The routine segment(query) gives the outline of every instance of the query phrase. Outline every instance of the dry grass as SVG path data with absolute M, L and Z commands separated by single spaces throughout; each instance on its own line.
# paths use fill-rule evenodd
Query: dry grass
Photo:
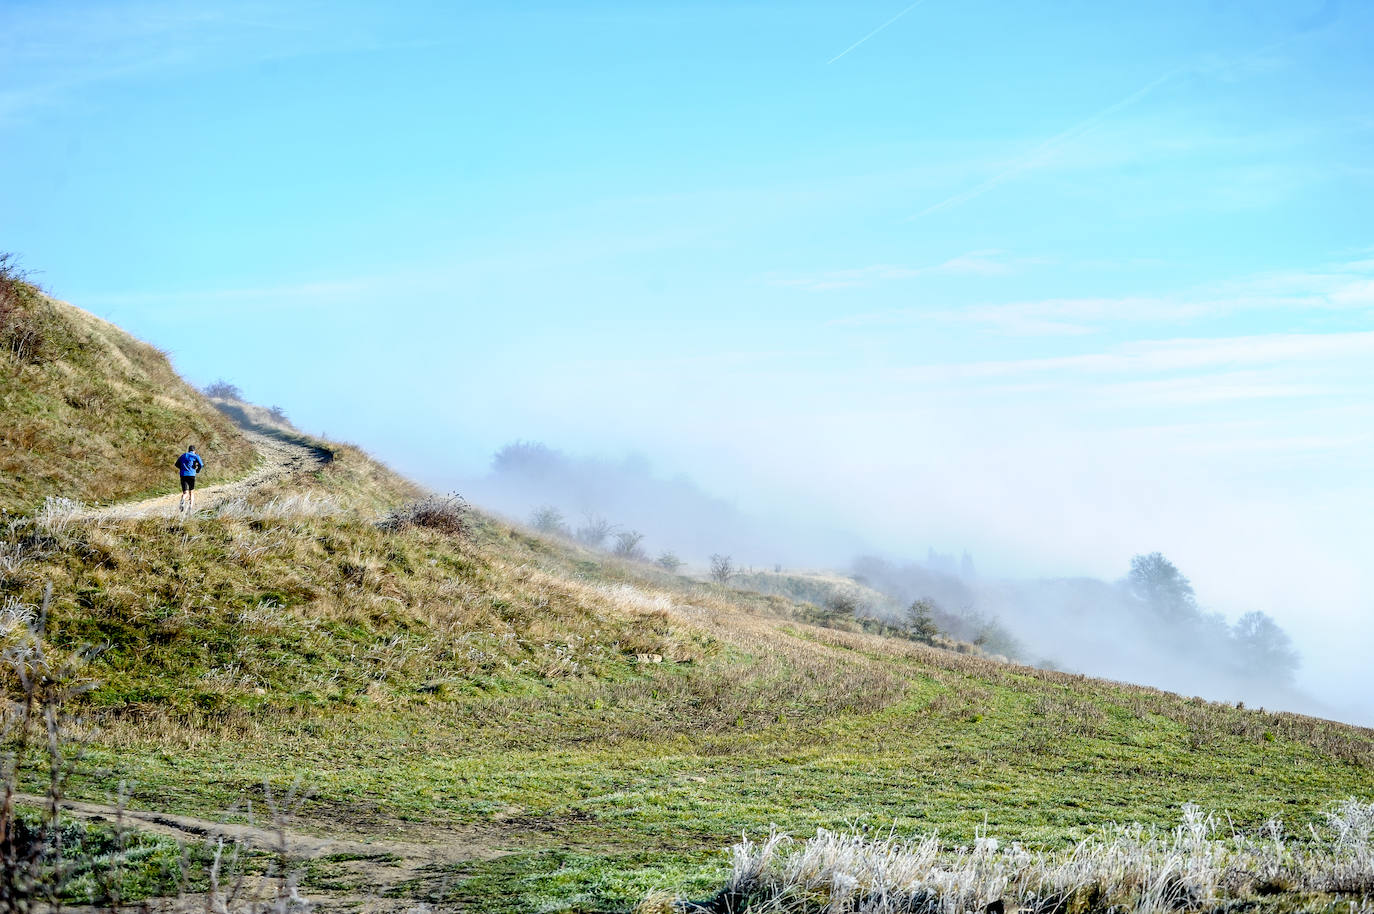
M 256 454 L 234 427 L 176 374 L 163 353 L 84 311 L 46 297 L 29 285 L 0 282 L 0 297 L 10 296 L 0 319 L 0 336 L 9 341 L 23 324 L 25 343 L 0 345 L 0 508 L 27 513 L 52 495 L 87 502 L 104 502 L 175 489 L 174 459 L 189 444 L 196 444 L 205 457 L 211 479 L 238 476 L 253 464 Z
M 470 532 L 469 509 L 465 501 L 455 493 L 445 496 L 431 495 L 408 503 L 391 511 L 378 525 L 382 530 L 397 531 L 412 528 L 424 528 L 455 536 L 465 536 Z
M 1275 818 L 1256 832 L 1223 831 L 1219 820 L 1193 804 L 1183 806 L 1181 822 L 1169 832 L 1138 825 L 1114 826 L 1064 852 L 1048 853 L 983 836 L 970 846 L 948 847 L 934 833 L 912 837 L 822 831 L 801 844 L 776 831 L 758 843 L 746 837 L 732 849 L 732 871 L 726 887 L 713 901 L 688 905 L 688 910 L 760 914 L 947 914 L 981 910 L 995 903 L 1035 914 L 1074 912 L 1169 912 L 1215 908 L 1224 902 L 1295 893 L 1367 899 L 1374 887 L 1374 806 L 1350 799 L 1328 814 L 1325 825 L 1293 840 Z M 640 905 L 642 914 L 674 908 L 657 894 Z

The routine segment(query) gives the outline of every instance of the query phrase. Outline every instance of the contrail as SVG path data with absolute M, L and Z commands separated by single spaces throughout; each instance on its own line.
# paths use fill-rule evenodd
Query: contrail
M 846 55 L 894 23 L 925 0 L 916 0 L 885 22 L 826 62 L 827 65 L 832 64 Z
M 1179 67 L 1165 73 L 1151 82 L 1086 119 L 1045 141 L 1024 157 L 997 174 L 971 189 L 954 195 L 929 206 L 903 221 L 913 221 L 926 215 L 956 206 L 982 195 L 1017 174 L 1033 166 L 1048 153 L 1068 142 L 1086 133 L 1107 117 L 1139 101 L 1152 91 L 1190 68 Z

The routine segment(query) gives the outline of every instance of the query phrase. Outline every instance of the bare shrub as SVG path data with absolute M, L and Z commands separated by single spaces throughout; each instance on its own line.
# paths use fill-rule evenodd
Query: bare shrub
M 636 530 L 617 532 L 614 537 L 615 543 L 613 550 L 613 554 L 619 557 L 632 560 L 642 560 L 646 557 L 640 545 L 645 536 Z
M 552 505 L 545 505 L 538 508 L 532 513 L 530 522 L 532 527 L 539 532 L 546 534 L 566 537 L 572 534 L 561 511 Z
M 467 536 L 470 531 L 469 507 L 464 499 L 455 493 L 443 496 L 433 495 L 407 504 L 393 511 L 378 524 L 379 528 L 392 532 L 416 527 L 430 529 L 443 533 L 458 536 Z
M 576 539 L 583 544 L 592 548 L 602 548 L 615 529 L 613 524 L 603 517 L 595 514 L 587 514 L 584 518 L 584 524 L 578 528 L 575 534 Z
M 243 392 L 239 387 L 221 378 L 206 386 L 203 392 L 210 397 L 243 402 Z
M 655 560 L 655 564 L 667 571 L 676 574 L 681 567 L 685 564 L 676 554 L 670 551 L 665 551 Z
M 729 555 L 717 554 L 712 554 L 709 559 L 709 572 L 711 579 L 721 584 L 727 584 L 736 573 L 736 569 Z

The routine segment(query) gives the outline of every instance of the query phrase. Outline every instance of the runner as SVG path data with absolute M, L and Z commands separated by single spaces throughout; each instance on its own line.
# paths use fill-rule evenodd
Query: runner
M 182 496 L 178 510 L 194 509 L 194 492 L 197 474 L 204 466 L 203 462 L 196 452 L 196 448 L 192 445 L 177 459 L 176 464 L 180 474 Z

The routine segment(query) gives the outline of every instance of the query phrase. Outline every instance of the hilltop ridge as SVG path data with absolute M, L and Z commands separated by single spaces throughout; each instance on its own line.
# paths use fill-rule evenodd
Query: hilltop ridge
M 13 513 L 34 510 L 48 495 L 88 502 L 108 502 L 173 490 L 177 482 L 170 461 L 191 443 L 205 456 L 209 480 L 231 478 L 251 468 L 258 455 L 239 430 L 175 372 L 166 354 L 91 313 L 48 296 L 10 270 L 0 272 L 0 417 L 0 507 Z

